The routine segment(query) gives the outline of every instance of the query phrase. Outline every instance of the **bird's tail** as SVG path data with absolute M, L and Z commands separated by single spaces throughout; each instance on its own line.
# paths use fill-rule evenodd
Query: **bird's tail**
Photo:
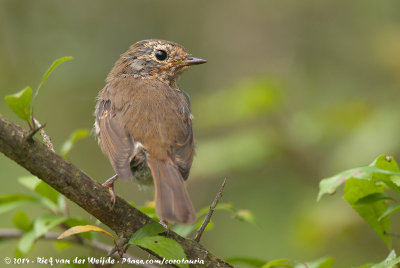
M 176 165 L 169 159 L 167 160 L 158 160 L 150 157 L 147 161 L 153 177 L 155 188 L 156 211 L 159 218 L 163 220 L 185 224 L 193 224 L 196 220 L 196 214 L 192 203 L 190 199 L 184 183 L 184 180 Z

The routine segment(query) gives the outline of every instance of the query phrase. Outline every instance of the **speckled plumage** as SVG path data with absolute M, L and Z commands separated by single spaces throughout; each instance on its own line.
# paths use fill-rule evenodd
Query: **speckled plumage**
M 109 159 L 118 176 L 124 180 L 134 177 L 140 182 L 144 183 L 153 177 L 156 191 L 156 209 L 159 217 L 164 220 L 185 223 L 191 223 L 195 221 L 195 211 L 186 190 L 184 182 L 188 177 L 194 154 L 194 147 L 190 101 L 187 94 L 177 88 L 177 80 L 182 72 L 191 65 L 204 63 L 205 60 L 193 58 L 178 44 L 168 41 L 152 39 L 138 42 L 131 46 L 129 50 L 121 55 L 106 79 L 107 84 L 99 93 L 96 109 L 96 132 L 100 146 Z M 156 55 L 157 51 L 164 51 L 168 57 L 161 61 Z

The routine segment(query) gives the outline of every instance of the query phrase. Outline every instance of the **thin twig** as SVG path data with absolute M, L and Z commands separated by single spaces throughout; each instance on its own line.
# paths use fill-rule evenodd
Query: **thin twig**
M 387 235 L 391 236 L 392 237 L 400 238 L 400 234 L 386 232 L 385 230 L 384 234 Z
M 110 251 L 109 249 L 107 257 L 111 256 L 116 253 L 118 253 L 120 257 L 124 253 L 123 250 L 123 249 L 127 243 L 128 243 L 129 239 L 122 237 L 121 237 L 117 243 L 116 243 L 114 247 L 110 247 Z
M 214 200 L 210 206 L 210 208 L 201 226 L 197 232 L 195 238 L 193 239 L 197 242 L 199 242 L 202 235 L 206 227 L 210 221 L 215 208 L 222 196 L 222 193 L 226 183 L 226 178 L 225 178 Z
M 110 252 L 113 247 L 107 244 L 101 242 L 95 241 L 89 241 L 84 239 L 80 240 L 75 237 L 67 237 L 61 241 L 66 241 L 74 243 L 92 248 L 102 252 Z M 21 237 L 24 233 L 22 231 L 14 229 L 0 229 L 0 238 L 7 239 L 17 239 Z M 56 240 L 59 234 L 52 232 L 46 232 L 41 239 L 49 240 Z M 136 257 L 129 254 L 125 253 L 123 257 L 128 258 L 133 261 L 138 261 L 135 263 L 139 263 L 142 261 Z M 147 264 L 138 265 L 142 267 L 155 268 L 159 266 Z M 119 252 L 114 252 L 117 253 Z
M 48 148 L 54 152 L 55 152 L 54 147 L 49 136 L 46 133 L 44 129 L 45 124 L 42 126 L 39 121 L 35 118 L 33 118 L 34 123 L 38 126 L 38 128 L 40 131 L 41 136 L 42 136 L 45 143 Z

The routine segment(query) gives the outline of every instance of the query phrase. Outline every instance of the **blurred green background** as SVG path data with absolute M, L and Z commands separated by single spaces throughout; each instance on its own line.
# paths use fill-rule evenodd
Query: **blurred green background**
M 316 203 L 319 180 L 345 169 L 368 164 L 378 155 L 384 153 L 400 159 L 400 104 L 400 4 L 399 0 L 371 1 L 360 0 L 350 1 L 241 1 L 237 0 L 207 1 L 164 1 L 90 0 L 86 1 L 14 0 L 0 0 L 0 96 L 11 94 L 29 85 L 35 88 L 44 72 L 55 58 L 74 55 L 74 60 L 59 66 L 43 87 L 35 105 L 35 115 L 46 128 L 57 150 L 72 132 L 79 128 L 92 128 L 95 98 L 104 85 L 104 79 L 118 57 L 134 42 L 150 38 L 166 39 L 180 43 L 194 56 L 208 59 L 208 64 L 194 67 L 183 75 L 179 87 L 189 93 L 192 101 L 197 152 L 188 185 L 195 207 L 200 209 L 210 204 L 224 178 L 229 178 L 222 201 L 231 202 L 237 209 L 249 209 L 255 215 L 256 225 L 239 222 L 223 211 L 214 214 L 215 227 L 203 236 L 202 243 L 215 254 L 223 258 L 243 256 L 265 259 L 286 258 L 304 261 L 326 256 L 333 256 L 338 267 L 349 267 L 383 260 L 389 253 L 377 236 L 338 194 Z M 101 183 L 114 174 L 110 164 L 98 147 L 94 137 L 78 142 L 69 159 Z M 17 177 L 28 173 L 6 157 L 0 154 L 0 194 L 26 192 L 16 181 Z M 135 184 L 117 181 L 116 193 L 139 206 L 152 199 L 153 191 L 139 191 Z M 40 242 L 30 256 L 60 256 L 95 255 L 77 248 L 58 253 L 49 242 Z M 0 258 L 13 255 L 15 243 L 0 244 Z M 13 115 L 1 96 L 0 113 L 19 123 L 24 123 Z M 12 227 L 12 212 L 1 215 L 0 228 Z M 94 222 L 83 210 L 71 203 L 72 212 Z M 29 212 L 31 218 L 42 213 L 32 208 Z M 394 233 L 400 230 L 393 221 Z

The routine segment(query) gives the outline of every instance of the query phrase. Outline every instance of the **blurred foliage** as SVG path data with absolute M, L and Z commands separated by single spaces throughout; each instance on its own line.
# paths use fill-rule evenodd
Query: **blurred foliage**
M 207 207 L 213 199 L 223 177 L 229 179 L 222 202 L 251 210 L 258 222 L 254 228 L 218 213 L 213 216 L 214 226 L 201 240 L 211 250 L 221 257 L 246 256 L 264 260 L 284 258 L 303 261 L 317 259 L 323 256 L 333 256 L 337 267 L 353 267 L 363 263 L 379 263 L 389 252 L 378 236 L 347 203 L 334 198 L 325 198 L 316 204 L 315 197 L 319 180 L 341 170 L 363 165 L 381 153 L 400 159 L 399 89 L 400 77 L 400 2 L 396 0 L 378 1 L 240 1 L 233 0 L 211 1 L 106 1 L 102 0 L 64 1 L 0 0 L 0 96 L 10 95 L 38 79 L 53 59 L 70 53 L 76 59 L 57 70 L 57 75 L 46 81 L 46 92 L 35 100 L 35 114 L 44 124 L 56 148 L 60 148 L 74 129 L 92 129 L 95 97 L 104 84 L 104 80 L 113 63 L 135 41 L 150 38 L 162 38 L 183 44 L 191 54 L 209 60 L 206 65 L 195 67 L 183 75 L 179 86 L 191 95 L 197 151 L 188 185 L 196 208 Z M 14 209 L 28 206 L 26 213 L 31 222 L 43 212 L 37 208 L 41 196 L 32 196 L 29 189 L 23 191 L 13 178 L 28 175 L 8 159 L 0 155 L 0 177 L 4 182 L 0 199 L 0 211 L 4 209 L 5 220 L 0 227 L 8 228 L 12 223 Z M 93 139 L 79 141 L 67 157 L 101 183 L 113 174 L 113 170 Z M 152 191 L 138 191 L 131 183 L 118 182 L 115 189 L 119 195 L 140 205 L 152 199 Z M 58 253 L 39 243 L 33 253 L 49 257 Z M 14 120 L 21 120 L 6 107 L 6 102 L 0 102 L 0 113 Z M 395 213 L 390 216 L 392 232 L 399 233 L 399 216 Z M 5 256 L 12 256 L 13 248 L 4 243 L 0 248 Z M 83 250 L 71 249 L 61 256 L 82 256 Z M 85 213 L 72 204 L 71 212 L 81 218 Z M 393 248 L 400 246 L 398 240 L 393 239 Z

